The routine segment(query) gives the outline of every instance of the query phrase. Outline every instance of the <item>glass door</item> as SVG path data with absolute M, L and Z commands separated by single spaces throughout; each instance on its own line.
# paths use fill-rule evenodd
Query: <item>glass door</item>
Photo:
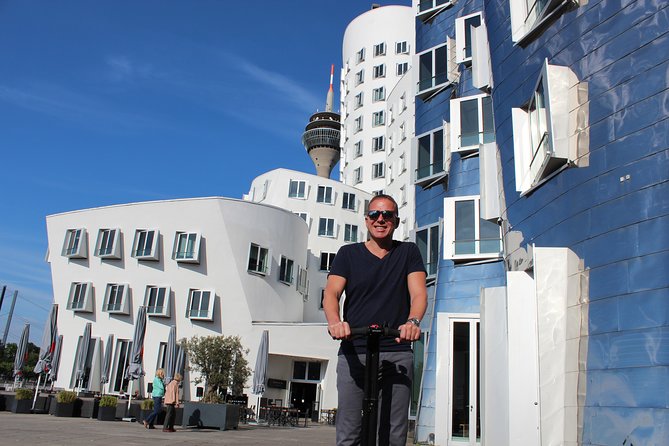
M 450 320 L 450 374 L 449 435 L 449 445 L 475 445 L 480 444 L 479 366 L 479 342 L 480 325 L 478 319 L 459 319 Z

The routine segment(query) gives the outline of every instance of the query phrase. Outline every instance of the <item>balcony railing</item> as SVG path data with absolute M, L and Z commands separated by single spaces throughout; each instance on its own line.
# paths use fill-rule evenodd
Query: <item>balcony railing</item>
M 418 167 L 416 170 L 416 174 L 415 178 L 416 182 L 418 182 L 425 178 L 429 178 L 433 176 L 444 172 L 443 162 L 438 162 L 440 163 L 435 163 Z
M 438 73 L 432 77 L 421 79 L 417 84 L 417 90 L 416 94 L 420 99 L 424 99 L 429 96 L 433 94 L 439 87 L 445 87 L 450 84 L 450 80 L 446 71 L 442 73 Z

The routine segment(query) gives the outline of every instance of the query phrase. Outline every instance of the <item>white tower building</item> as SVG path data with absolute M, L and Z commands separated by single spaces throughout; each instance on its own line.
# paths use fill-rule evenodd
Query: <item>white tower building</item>
M 374 194 L 387 193 L 393 196 L 400 205 L 401 224 L 394 238 L 406 239 L 414 225 L 414 195 L 410 172 L 414 114 L 413 85 L 410 69 L 413 51 L 414 33 L 413 23 L 415 19 L 413 9 L 403 6 L 375 7 L 354 19 L 348 26 L 344 34 L 343 45 L 343 66 L 341 74 L 342 149 L 340 164 L 340 174 L 343 182 Z

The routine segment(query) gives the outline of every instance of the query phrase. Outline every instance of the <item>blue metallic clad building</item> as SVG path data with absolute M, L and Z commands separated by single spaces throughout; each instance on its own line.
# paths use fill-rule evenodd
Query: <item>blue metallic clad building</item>
M 668 157 L 669 11 L 667 1 L 573 1 L 541 0 L 469 1 L 415 0 L 416 36 L 416 238 L 429 268 L 431 308 L 423 325 L 428 332 L 415 439 L 430 444 L 543 445 L 668 445 L 669 439 L 669 162 Z

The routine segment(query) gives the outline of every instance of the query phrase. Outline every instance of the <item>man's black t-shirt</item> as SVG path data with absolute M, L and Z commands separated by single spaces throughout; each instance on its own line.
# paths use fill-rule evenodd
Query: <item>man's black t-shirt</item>
M 410 309 L 410 298 L 408 287 L 407 276 L 414 272 L 426 271 L 418 248 L 414 243 L 394 241 L 389 253 L 382 260 L 370 252 L 363 243 L 359 243 L 342 246 L 335 257 L 329 274 L 340 276 L 346 279 L 343 320 L 349 323 L 351 328 L 364 327 L 374 323 L 396 328 L 406 323 Z M 366 342 L 364 338 L 357 338 L 351 341 L 342 341 L 340 351 L 344 354 L 364 352 Z M 397 343 L 391 338 L 381 338 L 380 351 L 399 351 L 410 350 L 410 343 Z

